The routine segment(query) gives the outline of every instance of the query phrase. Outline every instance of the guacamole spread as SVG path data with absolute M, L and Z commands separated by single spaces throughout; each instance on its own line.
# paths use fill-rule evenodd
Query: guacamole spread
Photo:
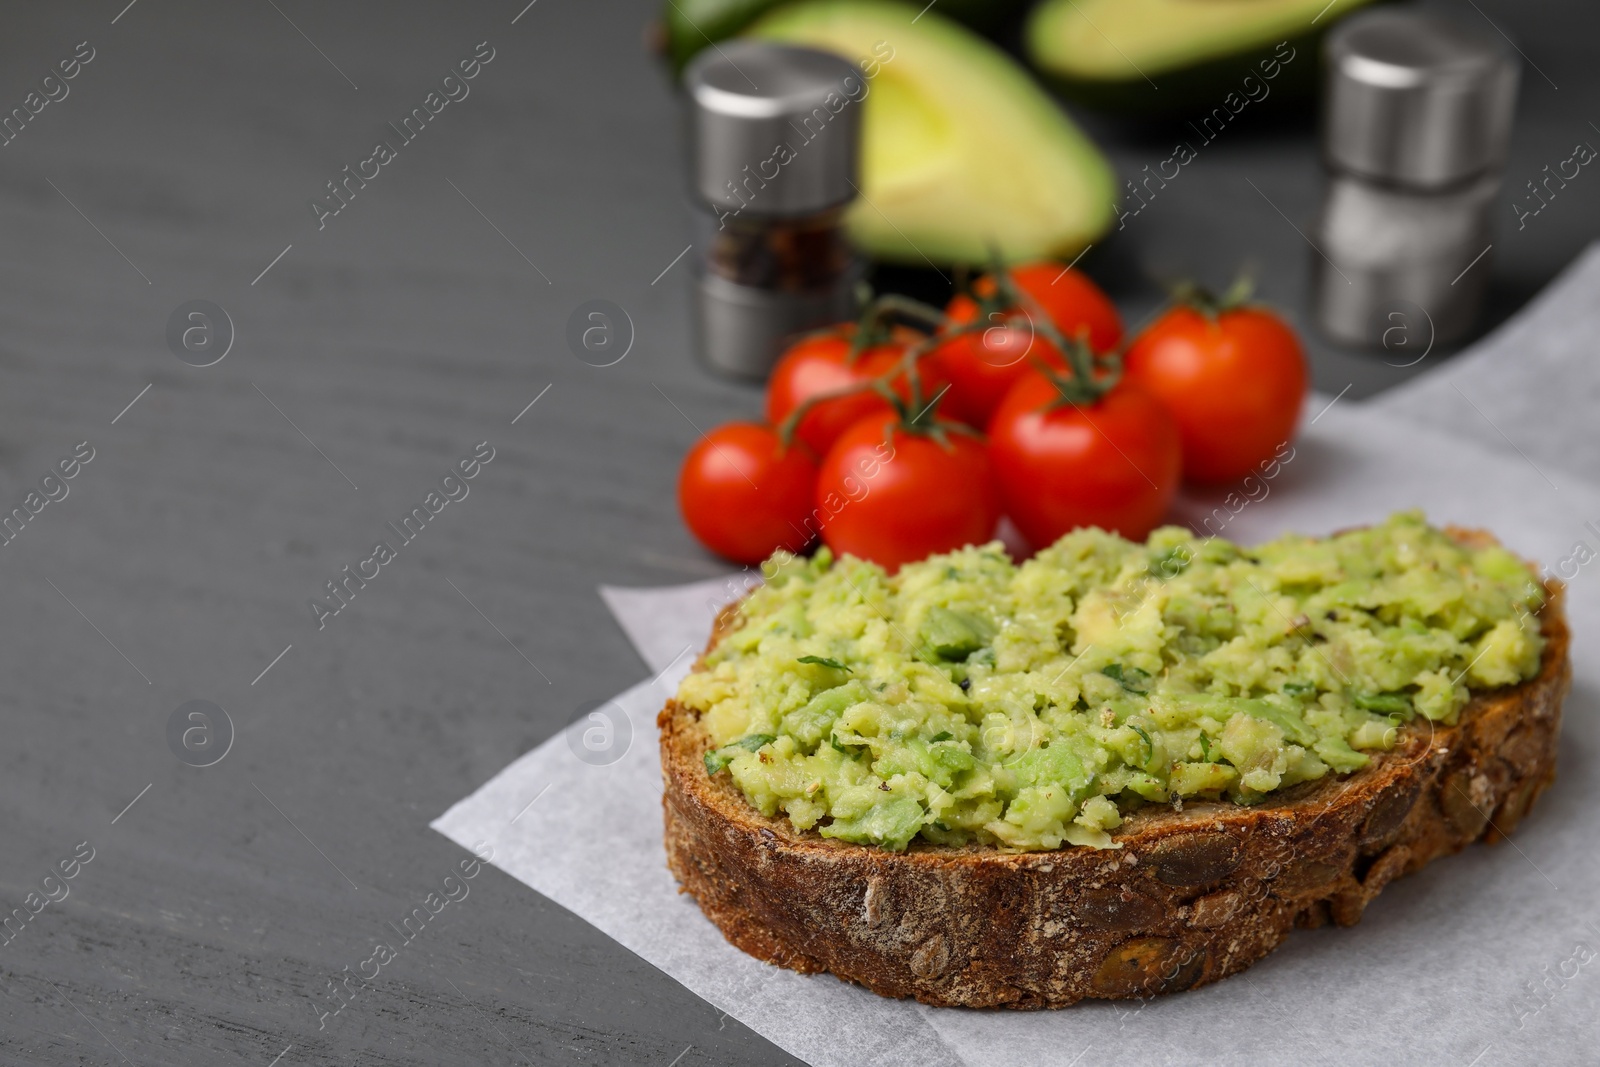
M 902 851 L 914 838 L 949 844 L 977 842 L 1013 851 L 1108 845 L 1123 816 L 1143 804 L 1224 798 L 1247 805 L 1292 784 L 1358 769 L 1416 719 L 1452 724 L 1473 690 L 1510 685 L 1538 673 L 1543 644 L 1535 616 L 1545 594 L 1525 565 L 1502 547 L 1465 548 L 1412 512 L 1322 540 L 1290 535 L 1252 549 L 1163 527 L 1141 545 L 1095 529 L 1077 530 L 1018 566 L 996 542 L 908 564 L 892 577 L 874 564 L 820 550 L 809 560 L 780 553 L 766 565 L 767 582 L 740 606 L 738 624 L 682 683 L 677 699 L 699 712 L 710 739 L 705 769 L 731 778 L 756 809 L 829 837 Z

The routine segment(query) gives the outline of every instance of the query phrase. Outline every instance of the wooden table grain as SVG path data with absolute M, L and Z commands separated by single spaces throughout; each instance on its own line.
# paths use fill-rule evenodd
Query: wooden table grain
M 672 493 L 676 462 L 704 426 L 759 410 L 755 391 L 709 378 L 694 362 L 687 327 L 688 240 L 676 98 L 642 43 L 653 4 L 614 0 L 423 4 L 97 0 L 93 4 L 0 6 L 0 115 L 22 107 L 0 155 L 0 508 L 14 517 L 0 546 L 0 913 L 0 1060 L 22 1064 L 715 1064 L 795 1062 L 584 923 L 496 870 L 485 868 L 368 982 L 346 981 L 465 857 L 427 822 L 579 712 L 647 674 L 595 594 L 596 583 L 663 584 L 721 572 L 679 526 Z M 1154 305 L 1161 277 L 1193 270 L 1218 281 L 1253 259 L 1265 294 L 1302 318 L 1310 250 L 1294 227 L 1314 213 L 1321 177 L 1305 119 L 1232 130 L 1089 260 L 1135 319 Z M 1515 187 L 1595 134 L 1583 113 L 1596 85 L 1572 4 L 1529 12 L 1488 0 L 1480 5 L 1529 55 L 1511 177 Z M 1508 206 L 1494 264 L 1498 316 L 1536 292 L 1596 230 L 1597 196 L 1578 182 L 1521 233 Z M 635 336 L 626 359 L 605 368 L 580 362 L 564 339 L 573 309 L 597 298 L 626 308 Z M 1313 342 L 1319 386 L 1363 396 L 1414 372 Z M 1165 156 L 1164 134 L 1088 120 L 1126 174 Z M 168 744 L 176 711 L 194 700 L 226 713 L 176 725 L 211 730 L 220 760 L 192 767 Z M 445 479 L 475 448 L 493 450 L 470 481 Z M 420 505 L 429 521 L 409 540 L 391 530 Z M 222 309 L 204 321 L 183 317 L 194 300 Z

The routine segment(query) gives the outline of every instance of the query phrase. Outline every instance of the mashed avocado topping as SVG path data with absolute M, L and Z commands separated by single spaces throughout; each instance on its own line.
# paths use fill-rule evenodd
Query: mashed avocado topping
M 739 623 L 683 682 L 677 699 L 700 714 L 713 743 L 704 760 L 709 774 L 727 773 L 755 808 L 826 836 L 901 851 L 915 838 L 946 844 L 978 842 L 1020 852 L 1072 845 L 1107 847 L 1123 816 L 1143 804 L 1224 798 L 1247 805 L 1294 783 L 1357 770 L 1416 718 L 1452 724 L 1473 690 L 1510 685 L 1538 673 L 1543 644 L 1535 616 L 1545 595 L 1529 569 L 1504 548 L 1465 548 L 1412 512 L 1323 540 L 1290 535 L 1252 549 L 1163 527 L 1141 545 L 1095 529 L 1075 531 L 1019 566 L 995 543 L 928 558 L 889 576 L 877 565 L 819 550 L 809 561 L 779 552 L 766 566 L 768 581 L 741 605 Z

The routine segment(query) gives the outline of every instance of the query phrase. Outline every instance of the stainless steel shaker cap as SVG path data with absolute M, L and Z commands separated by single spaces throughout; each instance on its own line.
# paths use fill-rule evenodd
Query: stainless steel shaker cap
M 748 40 L 734 40 L 706 49 L 689 65 L 684 78 L 691 99 L 690 154 L 693 190 L 714 208 L 747 216 L 791 216 L 808 214 L 846 202 L 856 195 L 861 107 L 870 87 L 860 69 L 846 60 L 822 51 Z
M 1423 12 L 1379 9 L 1354 16 L 1332 30 L 1325 43 L 1326 77 L 1324 152 L 1331 165 L 1357 175 L 1420 188 L 1447 186 L 1498 166 L 1505 158 L 1519 71 L 1517 62 L 1491 28 Z

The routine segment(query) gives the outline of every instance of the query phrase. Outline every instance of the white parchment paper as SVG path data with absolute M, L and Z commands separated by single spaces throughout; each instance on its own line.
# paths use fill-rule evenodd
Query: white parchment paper
M 1600 243 L 1595 243 L 1525 307 L 1492 334 L 1442 366 L 1370 401 L 1370 406 L 1410 422 L 1471 439 L 1523 461 L 1552 484 L 1565 489 L 1568 474 L 1600 482 L 1600 294 Z M 1388 360 L 1398 364 L 1408 358 L 1393 353 Z
M 1600 815 L 1594 790 L 1600 742 L 1600 666 L 1588 657 L 1600 630 L 1600 492 L 1585 482 L 1600 459 L 1600 434 L 1590 429 L 1600 389 L 1600 364 L 1589 352 L 1600 329 L 1600 251 L 1590 251 L 1529 309 L 1469 354 L 1369 407 L 1314 397 L 1301 440 L 1276 476 L 1245 493 L 1186 494 L 1176 513 L 1196 528 L 1251 543 L 1290 529 L 1319 534 L 1380 519 L 1397 508 L 1424 507 L 1434 521 L 1489 527 L 1513 548 L 1569 579 L 1576 684 L 1565 711 L 1558 782 L 1506 844 L 1471 848 L 1387 887 L 1355 928 L 1296 932 L 1276 953 L 1237 977 L 1178 996 L 1035 1013 L 948 1010 L 886 1000 L 824 975 L 804 977 L 753 960 L 727 944 L 664 868 L 654 716 L 706 640 L 716 608 L 744 592 L 752 572 L 668 589 L 602 589 L 601 593 L 655 676 L 621 694 L 598 714 L 520 758 L 432 824 L 463 847 L 489 840 L 500 868 L 583 918 L 781 1047 L 819 1067 L 875 1065 L 1248 1065 L 1439 1064 L 1466 1066 L 1600 1063 Z
M 1565 711 L 1559 780 L 1507 844 L 1472 847 L 1386 889 L 1356 928 L 1296 932 L 1284 947 L 1240 976 L 1191 992 L 1141 1003 L 1088 1003 L 1045 1014 L 944 1010 L 888 1001 L 824 975 L 804 977 L 756 961 L 728 945 L 667 873 L 660 837 L 660 787 L 654 716 L 703 643 L 716 607 L 741 589 L 740 577 L 662 590 L 606 590 L 604 594 L 658 677 L 627 690 L 603 711 L 632 735 L 618 758 L 584 749 L 580 726 L 527 753 L 432 824 L 464 847 L 487 839 L 500 868 L 584 918 L 703 997 L 799 1057 L 817 1065 L 1252 1064 L 1416 1063 L 1469 1065 L 1594 1063 L 1600 1002 L 1600 942 L 1600 822 L 1593 807 L 1600 671 L 1587 655 L 1600 629 L 1599 562 L 1570 568 L 1577 682 Z M 1379 519 L 1394 509 L 1422 505 L 1434 520 L 1487 526 L 1525 555 L 1555 564 L 1581 539 L 1600 549 L 1586 522 L 1600 520 L 1600 493 L 1574 481 L 1555 491 L 1521 461 L 1341 402 L 1308 427 L 1265 498 L 1233 511 L 1218 498 L 1186 497 L 1179 509 L 1190 522 L 1227 514 L 1225 536 L 1253 542 L 1290 528 L 1316 534 Z

